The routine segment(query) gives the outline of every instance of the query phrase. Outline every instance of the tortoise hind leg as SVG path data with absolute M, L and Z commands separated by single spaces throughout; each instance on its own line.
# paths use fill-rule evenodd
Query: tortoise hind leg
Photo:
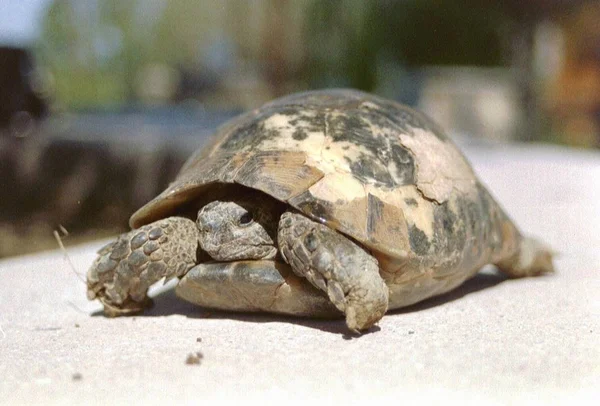
M 148 288 L 163 277 L 181 276 L 195 265 L 198 242 L 198 233 L 195 223 L 187 218 L 173 217 L 157 221 L 122 235 L 114 242 L 102 248 L 87 274 L 87 295 L 90 300 L 98 299 L 103 303 L 105 315 L 113 317 L 138 312 L 152 304 L 146 295 Z
M 480 217 L 489 218 L 489 223 L 480 223 L 479 234 L 475 236 L 483 248 L 493 247 L 493 252 L 486 262 L 494 264 L 507 275 L 514 278 L 540 275 L 555 272 L 552 261 L 553 252 L 548 246 L 533 238 L 524 236 L 496 201 L 483 186 L 478 184 Z M 477 223 L 477 215 L 471 221 Z
M 519 243 L 519 247 L 514 255 L 509 258 L 499 261 L 496 264 L 501 271 L 512 277 L 519 277 L 536 276 L 554 272 L 552 260 L 553 254 L 552 250 L 547 246 L 535 239 L 530 237 L 522 237 Z

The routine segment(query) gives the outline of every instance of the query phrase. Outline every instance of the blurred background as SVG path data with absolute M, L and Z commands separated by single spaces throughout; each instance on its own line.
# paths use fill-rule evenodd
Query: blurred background
M 350 87 L 368 91 L 423 109 L 451 133 L 474 142 L 547 142 L 594 149 L 600 148 L 600 0 L 219 0 L 0 0 L 0 257 L 58 247 L 52 232 L 57 229 L 69 244 L 126 231 L 128 216 L 166 186 L 189 155 L 218 125 L 233 116 L 289 92 L 328 87 Z

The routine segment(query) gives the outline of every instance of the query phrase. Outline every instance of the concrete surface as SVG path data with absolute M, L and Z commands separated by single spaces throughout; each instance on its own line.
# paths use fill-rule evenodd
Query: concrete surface
M 361 337 L 348 336 L 342 321 L 313 321 L 282 317 L 224 313 L 195 308 L 176 299 L 168 287 L 155 290 L 156 306 L 145 314 L 132 318 L 106 319 L 99 314 L 100 304 L 86 301 L 84 284 L 76 277 L 59 251 L 0 261 L 0 404 L 45 404 L 204 403 L 227 399 L 252 404 L 271 402 L 299 404 L 311 401 L 355 403 L 366 401 L 387 401 L 402 404 L 434 401 L 448 403 L 589 403 L 600 394 L 600 300 L 600 154 L 552 147 L 505 146 L 501 147 L 472 146 L 465 149 L 479 174 L 524 231 L 541 236 L 559 252 L 556 275 L 533 279 L 507 280 L 490 268 L 454 292 L 385 317 L 373 331 Z M 84 273 L 103 241 L 69 249 L 69 255 L 78 271 Z M 185 358 L 198 351 L 204 355 L 199 364 L 188 365 Z

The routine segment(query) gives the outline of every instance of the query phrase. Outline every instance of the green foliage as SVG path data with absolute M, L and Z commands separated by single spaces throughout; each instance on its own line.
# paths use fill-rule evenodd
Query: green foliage
M 370 91 L 375 86 L 377 64 L 380 57 L 392 58 L 399 65 L 408 67 L 426 65 L 472 65 L 495 66 L 503 64 L 502 45 L 502 33 L 508 17 L 494 3 L 472 0 L 428 0 L 374 1 L 344 0 L 326 1 L 314 0 L 310 7 L 306 35 L 308 46 L 307 76 L 313 84 L 346 85 Z
M 54 99 L 68 108 L 120 105 L 137 101 L 135 84 L 140 82 L 139 74 L 146 64 L 159 63 L 199 72 L 203 69 L 203 59 L 207 44 L 219 44 L 220 40 L 235 40 L 239 59 L 249 61 L 251 66 L 261 66 L 268 71 L 276 61 L 268 60 L 264 35 L 268 35 L 268 26 L 257 30 L 234 30 L 227 25 L 254 24 L 247 15 L 251 9 L 255 17 L 261 14 L 254 9 L 261 7 L 263 14 L 273 9 L 275 0 L 250 2 L 224 1 L 220 2 L 188 0 L 150 2 L 143 0 L 99 0 L 95 1 L 55 0 L 48 10 L 37 54 L 54 79 Z M 383 60 L 405 67 L 424 65 L 502 65 L 501 32 L 507 19 L 495 2 L 472 0 L 308 0 L 293 4 L 284 2 L 274 9 L 301 14 L 293 17 L 305 21 L 302 41 L 305 58 L 298 68 L 290 69 L 285 81 L 303 81 L 308 87 L 343 86 L 372 90 L 378 85 L 378 66 Z M 253 33 L 251 39 L 238 32 Z
M 315 0 L 309 7 L 305 34 L 307 45 L 307 76 L 314 86 L 348 86 L 361 89 L 371 89 L 375 84 L 375 60 L 381 45 L 376 3 L 357 0 L 344 0 L 322 1 Z

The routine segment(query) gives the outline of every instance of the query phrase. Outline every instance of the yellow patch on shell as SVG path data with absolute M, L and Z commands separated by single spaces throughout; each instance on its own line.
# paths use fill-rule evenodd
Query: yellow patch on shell
M 431 132 L 423 129 L 413 128 L 414 135 L 400 134 L 400 143 L 411 151 L 415 160 L 416 179 L 417 187 L 427 198 L 443 203 L 456 190 L 466 195 L 470 195 L 475 190 L 476 178 L 471 167 L 465 158 L 452 143 L 441 140 Z

